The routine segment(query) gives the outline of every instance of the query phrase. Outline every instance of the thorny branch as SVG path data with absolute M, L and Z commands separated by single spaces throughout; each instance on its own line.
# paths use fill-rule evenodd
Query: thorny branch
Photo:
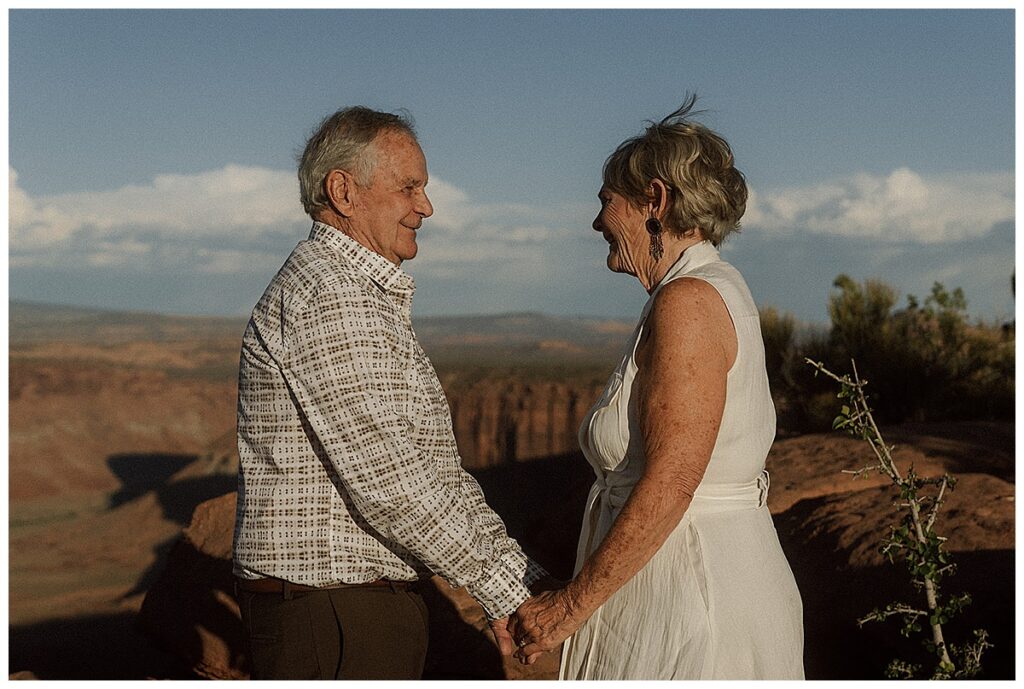
M 914 586 L 925 591 L 927 610 L 902 603 L 891 603 L 883 610 L 877 609 L 858 620 L 858 625 L 899 616 L 903 620 L 902 635 L 907 636 L 922 630 L 920 618 L 927 618 L 932 637 L 922 642 L 938 655 L 938 663 L 932 674 L 933 679 L 974 677 L 981 669 L 980 657 L 990 646 L 986 630 L 975 630 L 974 641 L 964 645 L 947 648 L 942 625 L 971 601 L 968 594 L 944 598 L 939 587 L 940 579 L 955 568 L 942 546 L 947 539 L 935 533 L 933 528 L 947 489 L 954 489 L 955 479 L 946 474 L 939 478 L 919 477 L 911 464 L 905 478 L 893 459 L 894 447 L 886 444 L 874 419 L 864 391 L 868 381 L 860 378 L 855 362 L 851 360 L 852 376 L 835 374 L 818 361 L 804 360 L 816 370 L 840 384 L 839 399 L 846 401 L 832 426 L 867 441 L 878 462 L 856 470 L 842 470 L 857 478 L 871 471 L 878 471 L 888 476 L 897 494 L 896 505 L 905 512 L 899 526 L 892 526 L 880 546 L 880 553 L 893 563 L 898 558 L 905 560 Z M 916 665 L 898 659 L 890 663 L 888 672 L 891 677 L 913 678 L 919 669 Z M 927 486 L 938 486 L 937 496 L 930 497 L 919 492 Z M 952 660 L 958 658 L 959 668 Z M 922 511 L 928 511 L 924 520 Z

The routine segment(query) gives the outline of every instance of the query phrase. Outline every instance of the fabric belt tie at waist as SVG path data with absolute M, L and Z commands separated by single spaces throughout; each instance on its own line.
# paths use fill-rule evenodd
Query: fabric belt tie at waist
M 586 513 L 590 516 L 584 523 L 577 551 L 576 565 L 574 573 L 578 572 L 587 556 L 595 547 L 593 541 L 596 533 L 602 538 L 627 500 L 635 485 L 635 477 L 627 479 L 612 472 L 598 477 L 591 489 L 587 502 Z M 718 484 L 701 482 L 687 509 L 688 515 L 706 514 L 760 508 L 766 505 L 770 482 L 768 471 L 762 470 L 761 474 L 753 481 L 746 483 Z
M 713 483 L 700 483 L 690 505 L 698 503 L 712 505 L 727 509 L 730 503 L 738 503 L 734 506 L 739 509 L 743 505 L 762 507 L 766 505 L 770 484 L 770 477 L 767 470 L 762 470 L 761 474 L 753 481 L 746 483 L 717 484 Z M 615 510 L 621 509 L 627 500 L 635 484 L 631 483 L 618 483 L 613 480 L 609 482 L 610 475 L 596 479 L 588 502 L 593 503 L 598 501 Z
M 770 483 L 770 476 L 766 470 L 762 470 L 761 474 L 753 481 L 746 483 L 720 484 L 708 483 L 700 483 L 692 500 L 690 509 L 721 511 L 732 509 L 741 509 L 745 507 L 755 507 L 760 508 L 766 506 Z
M 393 591 L 406 590 L 411 589 L 420 583 L 419 581 L 401 581 L 385 579 L 380 579 L 364 583 L 350 584 L 345 583 L 333 584 L 321 587 L 316 587 L 299 584 L 272 577 L 250 580 L 236 577 L 235 582 L 236 590 L 254 593 L 282 595 L 285 599 L 290 599 L 293 594 L 342 589 L 373 588 L 389 588 Z

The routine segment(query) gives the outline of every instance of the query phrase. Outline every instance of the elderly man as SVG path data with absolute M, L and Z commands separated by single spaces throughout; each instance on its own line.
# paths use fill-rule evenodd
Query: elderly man
M 503 654 L 512 653 L 511 641 L 504 629 L 506 618 L 530 595 L 527 587 L 544 574 L 508 535 L 500 518 L 489 508 L 476 481 L 461 468 L 447 403 L 434 370 L 415 337 L 410 319 L 414 282 L 399 266 L 417 254 L 417 231 L 434 210 L 425 192 L 428 179 L 425 160 L 410 122 L 395 115 L 355 106 L 330 115 L 308 141 L 298 167 L 302 202 L 314 222 L 308 239 L 298 244 L 254 308 L 243 339 L 239 374 L 238 439 L 240 462 L 234 553 L 237 596 L 251 647 L 253 678 L 411 679 L 422 676 L 427 642 L 427 611 L 416 585 L 436 572 L 453 586 L 464 586 L 485 610 Z

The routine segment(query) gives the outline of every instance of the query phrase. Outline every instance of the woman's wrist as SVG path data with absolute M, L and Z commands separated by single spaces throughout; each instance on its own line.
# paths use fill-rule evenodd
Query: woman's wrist
M 579 619 L 587 619 L 601 603 L 593 601 L 593 596 L 588 593 L 588 588 L 583 580 L 578 576 L 569 582 L 563 590 L 563 595 L 565 599 L 569 614 L 573 617 Z

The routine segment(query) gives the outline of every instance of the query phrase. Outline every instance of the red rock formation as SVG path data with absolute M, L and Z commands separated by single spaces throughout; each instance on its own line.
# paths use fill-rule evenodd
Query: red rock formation
M 510 379 L 485 379 L 468 382 L 457 381 L 454 376 L 441 376 L 450 405 L 455 436 L 466 468 L 480 468 L 565 454 L 578 450 L 577 436 L 580 423 L 600 394 L 603 383 L 592 380 L 564 382 L 532 382 Z

